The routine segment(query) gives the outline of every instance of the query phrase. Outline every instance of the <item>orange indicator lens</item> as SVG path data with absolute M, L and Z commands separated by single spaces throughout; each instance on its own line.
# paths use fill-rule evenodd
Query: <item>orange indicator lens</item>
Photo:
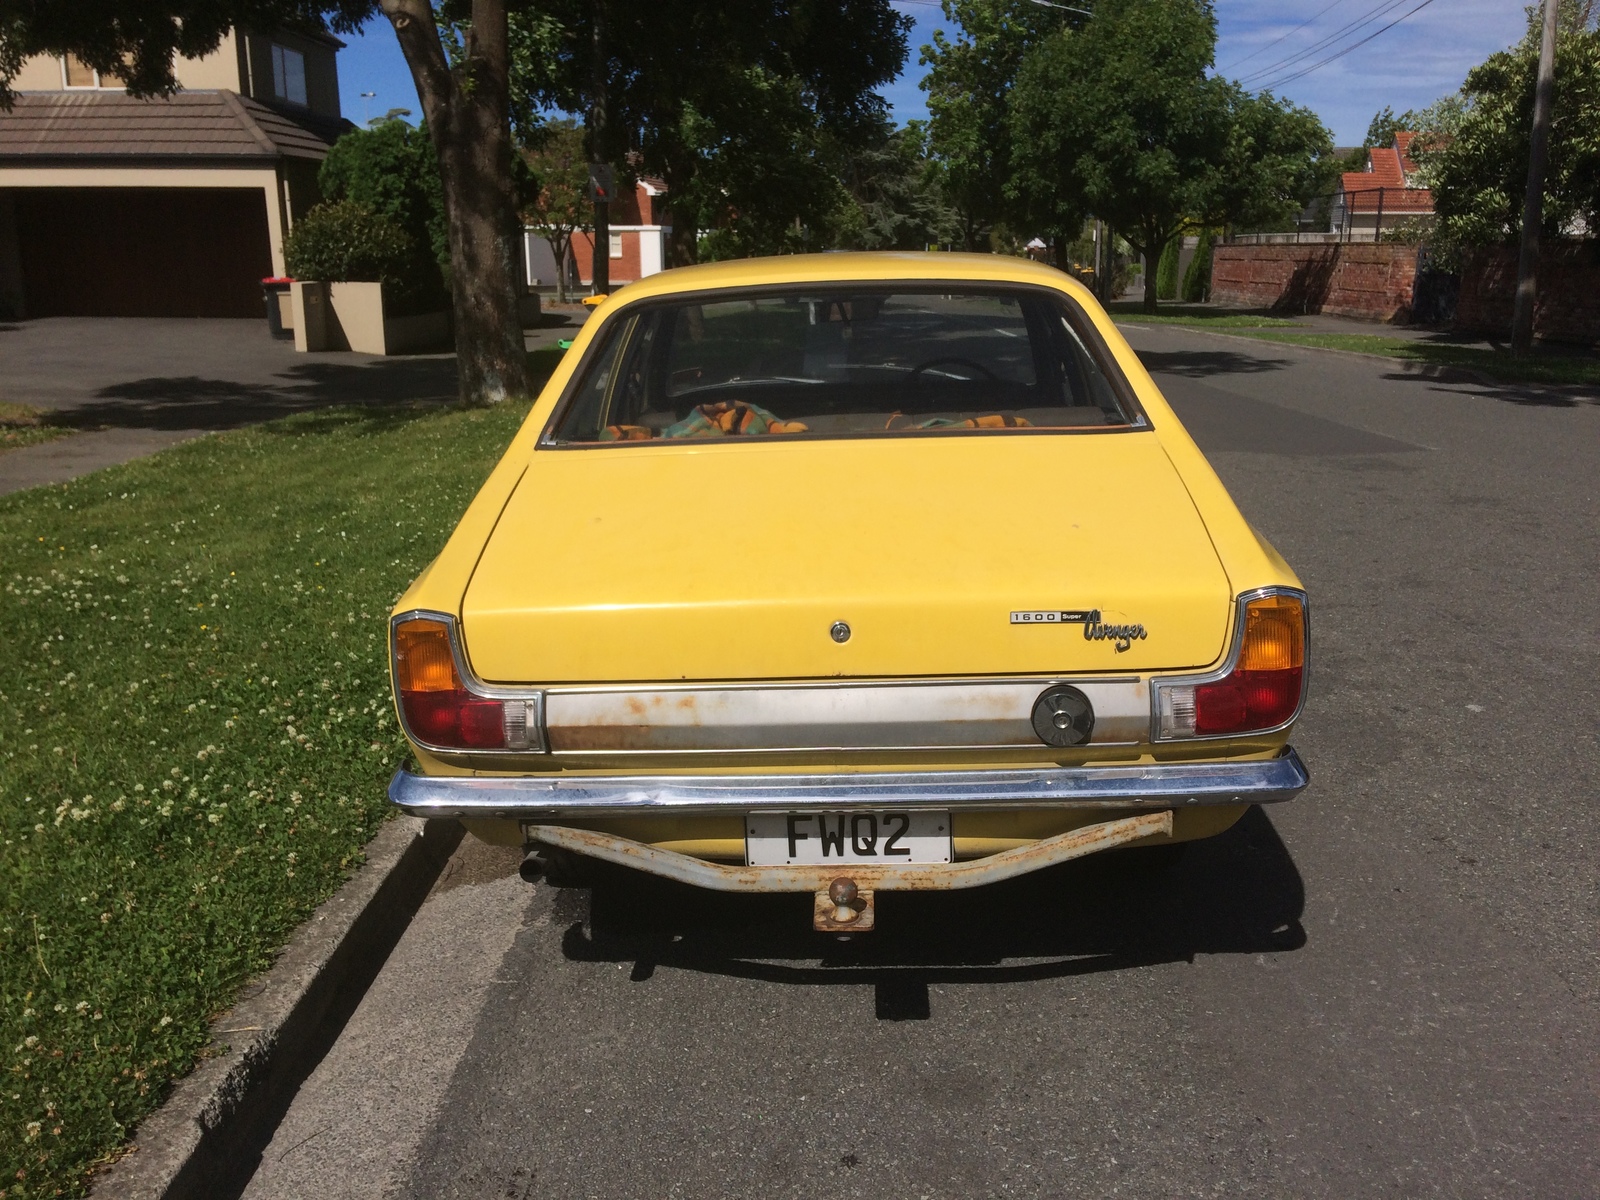
M 451 648 L 448 628 L 443 622 L 426 619 L 415 619 L 399 625 L 395 631 L 395 673 L 397 686 L 401 692 L 437 692 L 458 690 L 462 685 L 456 674 Z
M 1247 603 L 1244 638 L 1237 669 L 1241 671 L 1281 671 L 1302 668 L 1305 660 L 1305 628 L 1303 602 L 1299 597 L 1279 594 L 1256 599 Z

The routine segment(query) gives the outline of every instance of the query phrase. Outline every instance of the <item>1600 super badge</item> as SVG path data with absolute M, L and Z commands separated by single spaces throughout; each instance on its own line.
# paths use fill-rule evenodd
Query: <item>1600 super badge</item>
M 1134 640 L 1145 640 L 1148 630 L 1141 624 L 1112 624 L 1103 622 L 1101 610 L 1088 610 L 1013 610 L 1010 614 L 1011 624 L 1083 624 L 1085 641 L 1113 640 L 1116 652 L 1126 651 Z

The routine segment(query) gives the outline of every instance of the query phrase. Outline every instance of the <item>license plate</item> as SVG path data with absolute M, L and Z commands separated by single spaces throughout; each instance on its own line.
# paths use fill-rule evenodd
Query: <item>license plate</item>
M 747 865 L 768 865 L 869 863 L 879 865 L 947 863 L 952 860 L 949 812 L 926 810 L 882 810 L 841 813 L 751 813 L 746 818 Z

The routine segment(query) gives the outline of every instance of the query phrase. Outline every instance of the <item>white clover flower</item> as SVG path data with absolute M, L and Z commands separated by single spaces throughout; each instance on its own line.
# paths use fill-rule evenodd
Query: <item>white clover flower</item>
M 55 1004 L 54 1011 L 58 1013 L 64 1013 L 67 1009 L 67 1005 L 63 1002 Z
M 47 827 L 42 823 L 36 823 L 34 827 L 34 833 L 44 833 Z
M 35 1047 L 39 1044 L 39 1038 L 34 1035 L 30 1035 L 24 1038 L 23 1045 L 27 1048 L 31 1049 Z
M 216 811 L 212 811 L 207 818 L 210 824 L 214 826 L 220 824 L 223 818 L 223 814 Z
M 36 1121 L 31 1121 L 26 1124 L 25 1128 L 27 1141 L 33 1141 L 38 1139 L 41 1133 L 42 1127 L 40 1122 Z
M 74 1007 L 74 1011 L 80 1015 L 88 1011 L 89 1005 L 87 1001 L 79 1001 Z
M 170 1016 L 164 1015 L 158 1023 L 158 1028 L 164 1027 L 172 1023 L 172 1019 Z

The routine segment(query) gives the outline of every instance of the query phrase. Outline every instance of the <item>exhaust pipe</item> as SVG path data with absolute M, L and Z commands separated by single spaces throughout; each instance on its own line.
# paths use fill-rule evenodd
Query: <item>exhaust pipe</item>
M 546 872 L 546 864 L 543 854 L 536 850 L 527 852 L 519 865 L 518 872 L 520 878 L 525 882 L 531 884 L 536 884 L 543 878 Z

